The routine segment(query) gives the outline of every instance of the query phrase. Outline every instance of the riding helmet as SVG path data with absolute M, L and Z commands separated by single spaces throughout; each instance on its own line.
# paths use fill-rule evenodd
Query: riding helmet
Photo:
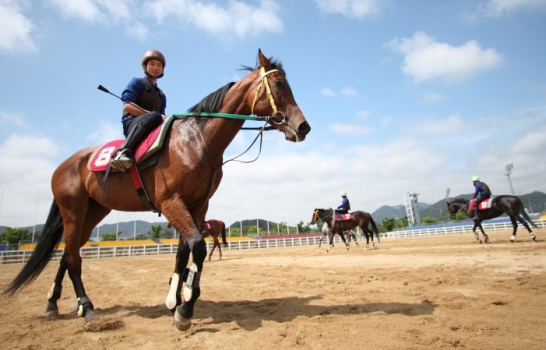
M 164 69 L 166 65 L 166 61 L 163 55 L 160 51 L 156 50 L 149 50 L 147 51 L 146 51 L 142 58 L 142 65 L 146 65 L 149 60 L 154 59 L 159 60 L 163 65 Z
M 472 177 L 472 181 L 474 182 L 475 181 L 479 181 L 480 180 L 479 176 L 475 175 Z

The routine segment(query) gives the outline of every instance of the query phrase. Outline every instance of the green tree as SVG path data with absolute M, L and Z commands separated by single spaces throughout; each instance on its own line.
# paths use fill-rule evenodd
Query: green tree
M 397 227 L 402 228 L 408 227 L 409 225 L 408 218 L 409 217 L 405 216 L 404 217 L 398 220 L 397 223 Z
M 28 240 L 32 238 L 32 232 L 26 229 L 20 228 L 14 227 L 16 228 L 7 227 L 5 231 L 0 236 L 0 241 L 6 241 L 10 244 L 17 244 L 21 241 L 23 241 Z
M 394 218 L 387 218 L 382 221 L 382 224 L 386 230 L 388 232 L 392 231 L 396 226 L 397 228 L 397 223 Z
M 163 226 L 159 225 L 151 225 L 151 231 L 148 231 L 148 236 L 152 239 L 156 239 L 160 238 L 162 230 L 163 230 Z
M 160 236 L 163 238 L 173 238 L 174 236 L 174 232 L 173 230 L 168 228 L 164 228 L 163 231 Z
M 101 234 L 100 237 L 101 241 L 116 241 L 117 236 L 115 235 L 117 234 L 113 233 L 108 232 L 108 233 Z
M 241 235 L 240 228 L 238 227 L 231 227 L 230 231 L 231 236 L 232 236 L 236 237 Z
M 307 233 L 311 232 L 311 230 L 308 223 L 306 224 L 305 225 L 303 221 L 299 221 L 301 222 L 297 223 L 297 229 L 299 233 Z
M 424 217 L 421 221 L 422 224 L 434 224 L 438 223 L 437 219 L 427 216 L 428 217 Z
M 135 239 L 138 240 L 144 240 L 149 239 L 148 235 L 146 234 L 139 234 L 135 236 Z

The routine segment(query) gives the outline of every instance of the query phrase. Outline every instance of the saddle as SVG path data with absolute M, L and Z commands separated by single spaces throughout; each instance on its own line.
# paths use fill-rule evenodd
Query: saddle
M 211 230 L 212 228 L 212 227 L 209 221 L 203 221 L 202 226 L 202 231 L 207 230 Z
M 481 211 L 489 209 L 491 209 L 492 205 L 492 201 L 494 197 L 489 197 L 491 198 L 486 199 L 479 204 L 478 206 L 478 210 Z M 475 209 L 476 203 L 477 202 L 471 201 L 470 204 L 470 209 L 473 210 Z
M 351 214 L 349 213 L 344 213 L 346 214 L 337 215 L 339 214 L 334 214 L 334 220 L 338 221 L 342 221 L 351 220 L 352 218 Z
M 163 123 L 150 132 L 140 143 L 135 150 L 134 158 L 137 165 L 140 169 L 142 169 L 155 164 L 157 159 L 149 158 L 162 148 L 166 134 L 173 121 L 176 117 L 171 115 L 164 119 Z M 111 157 L 126 140 L 113 140 L 99 147 L 94 151 L 89 159 L 87 166 L 90 171 L 95 172 L 105 172 L 108 168 Z M 110 171 L 118 171 L 113 169 Z M 148 163 L 144 161 L 149 160 Z

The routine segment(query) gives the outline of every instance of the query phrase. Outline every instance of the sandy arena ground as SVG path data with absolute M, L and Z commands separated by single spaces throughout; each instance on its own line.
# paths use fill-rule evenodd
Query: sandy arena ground
M 75 297 L 69 278 L 65 278 L 63 295 L 59 303 L 61 319 L 47 320 L 44 316 L 47 295 L 59 263 L 51 262 L 38 279 L 11 299 L 0 299 L 0 349 L 277 349 L 281 348 L 316 349 L 440 349 L 456 347 L 470 349 L 546 349 L 546 229 L 536 229 L 539 243 L 532 243 L 527 233 L 521 229 L 515 243 L 509 244 L 510 232 L 490 232 L 491 245 L 479 245 L 470 234 L 463 234 L 400 239 L 384 239 L 374 251 L 352 245 L 349 253 L 339 243 L 329 254 L 315 246 L 244 251 L 224 251 L 224 259 L 220 262 L 216 252 L 212 262 L 206 262 L 201 284 L 202 290 L 191 329 L 183 333 L 171 329 L 172 316 L 164 303 L 174 264 L 174 255 L 84 260 L 83 271 L 84 283 L 105 328 L 114 328 L 97 332 L 83 331 L 83 320 L 74 314 Z M 0 265 L 0 289 L 4 290 L 23 265 Z

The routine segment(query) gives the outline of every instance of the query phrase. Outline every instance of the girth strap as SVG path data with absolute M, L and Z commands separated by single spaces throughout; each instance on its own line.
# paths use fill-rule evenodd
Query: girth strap
M 148 210 L 159 214 L 157 215 L 161 216 L 161 212 L 159 212 L 151 201 L 142 183 L 138 169 L 136 165 L 133 165 L 130 169 L 132 179 L 138 194 L 143 204 Z

